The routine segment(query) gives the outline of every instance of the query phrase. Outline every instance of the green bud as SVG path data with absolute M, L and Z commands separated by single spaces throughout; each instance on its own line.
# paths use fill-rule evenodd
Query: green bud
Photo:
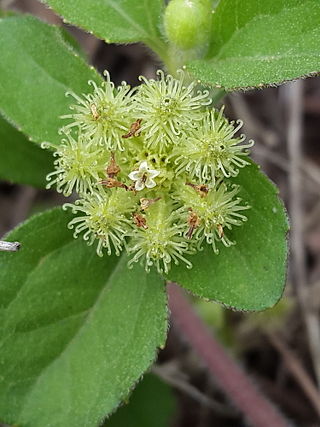
M 185 50 L 204 46 L 209 40 L 212 13 L 212 9 L 210 0 L 171 0 L 166 9 L 164 19 L 164 25 L 166 34 L 169 40 L 179 48 Z

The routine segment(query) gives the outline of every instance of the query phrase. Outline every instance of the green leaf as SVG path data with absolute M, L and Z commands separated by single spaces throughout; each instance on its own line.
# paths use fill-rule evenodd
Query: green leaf
M 74 49 L 66 41 L 59 28 L 44 23 L 30 16 L 0 19 L 0 113 L 24 133 L 28 135 L 36 142 L 47 141 L 58 144 L 61 138 L 58 134 L 58 129 L 65 123 L 58 117 L 69 112 L 69 105 L 73 103 L 71 97 L 66 97 L 65 93 L 69 91 L 89 93 L 88 80 L 101 81 L 101 77 L 81 59 Z
M 164 345 L 167 327 L 167 310 L 164 284 L 155 273 L 147 275 L 140 265 L 128 270 L 126 258 L 109 257 L 99 258 L 92 247 L 88 247 L 82 240 L 74 240 L 66 225 L 71 217 L 58 208 L 33 217 L 8 235 L 8 240 L 21 241 L 22 247 L 18 253 L 0 253 L 0 299 L 1 303 L 0 320 L 1 325 L 0 354 L 1 375 L 0 420 L 25 427 L 94 427 L 125 398 L 141 375 L 150 366 L 156 355 L 156 348 Z
M 172 393 L 170 387 L 165 384 L 153 375 L 147 375 L 134 391 L 127 406 L 119 408 L 118 410 L 104 425 L 104 427 L 168 427 L 172 418 L 174 410 L 174 398 Z
M 252 207 L 244 213 L 249 220 L 240 227 L 233 227 L 232 231 L 227 231 L 228 235 L 236 244 L 228 248 L 220 245 L 220 253 L 216 256 L 208 245 L 203 251 L 189 258 L 194 266 L 190 271 L 181 266 L 174 266 L 169 275 L 169 279 L 178 283 L 196 295 L 222 303 L 227 306 L 240 310 L 262 310 L 272 306 L 282 297 L 286 275 L 286 269 L 287 247 L 286 236 L 288 225 L 286 214 L 282 203 L 277 196 L 277 189 L 266 176 L 259 172 L 257 166 L 253 164 L 242 169 L 237 178 L 233 179 L 234 183 L 241 185 L 240 197 Z
M 164 44 L 161 40 L 160 28 L 162 23 L 162 16 L 163 0 L 145 0 L 139 1 L 123 0 L 41 0 L 50 6 L 68 22 L 91 32 L 108 43 L 116 42 L 118 43 L 137 42 L 141 41 L 145 43 L 158 53 L 164 51 Z
M 214 86 L 231 90 L 277 84 L 303 76 L 320 72 L 320 2 L 316 0 L 263 0 L 221 0 L 214 15 L 210 49 L 206 59 L 191 62 L 187 67 L 194 76 L 204 82 Z
M 32 142 L 28 141 L 26 137 L 7 122 L 0 116 L 0 179 L 8 180 L 15 183 L 26 184 L 38 187 L 45 187 L 46 183 L 46 175 L 53 170 L 53 158 L 52 154 L 40 148 Z

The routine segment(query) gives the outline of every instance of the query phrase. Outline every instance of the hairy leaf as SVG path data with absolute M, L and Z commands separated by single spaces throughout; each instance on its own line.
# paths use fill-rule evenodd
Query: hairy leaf
M 206 59 L 197 60 L 188 64 L 188 70 L 197 78 L 211 85 L 231 90 L 277 84 L 289 80 L 319 72 L 320 48 L 320 2 L 316 0 L 221 0 L 214 15 L 210 49 Z
M 35 142 L 47 141 L 59 144 L 61 137 L 57 132 L 64 122 L 58 117 L 69 112 L 69 105 L 73 102 L 71 98 L 64 96 L 68 90 L 78 93 L 90 91 L 87 82 L 91 79 L 99 82 L 102 78 L 80 58 L 77 52 L 65 40 L 65 36 L 58 28 L 42 22 L 30 16 L 18 16 L 4 19 L 0 19 L 0 112 Z
M 163 51 L 164 45 L 160 38 L 161 36 L 160 31 L 163 0 L 144 0 L 140 1 L 124 0 L 41 0 L 51 7 L 66 20 L 71 23 L 81 27 L 93 33 L 98 37 L 109 43 L 114 42 L 122 43 L 143 41 L 158 53 Z
M 0 179 L 8 180 L 15 183 L 31 185 L 37 187 L 45 187 L 46 182 L 45 177 L 53 168 L 53 158 L 51 154 L 45 151 L 29 140 L 0 116 Z
M 0 390 L 0 419 L 8 423 L 13 423 L 26 427 L 94 427 L 125 398 L 141 375 L 150 365 L 155 357 L 157 347 L 164 345 L 167 326 L 166 319 L 167 314 L 164 284 L 155 273 L 147 275 L 139 265 L 128 270 L 126 258 L 109 257 L 99 258 L 92 247 L 88 247 L 82 240 L 74 240 L 66 225 L 70 217 L 59 208 L 33 217 L 8 235 L 8 239 L 22 242 L 22 247 L 18 253 L 0 253 L 0 297 L 1 305 L 0 318 L 2 326 L 0 344 L 1 385 Z

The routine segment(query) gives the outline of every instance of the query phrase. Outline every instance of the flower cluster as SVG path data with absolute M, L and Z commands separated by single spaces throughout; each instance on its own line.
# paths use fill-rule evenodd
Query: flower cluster
M 236 176 L 240 169 L 247 165 L 248 148 L 252 146 L 252 141 L 244 143 L 245 137 L 236 135 L 241 126 L 240 122 L 230 122 L 223 116 L 223 109 L 218 111 L 210 107 L 211 102 L 208 91 L 196 91 L 196 83 L 186 84 L 186 77 L 182 71 L 177 79 L 158 71 L 159 80 L 141 78 L 142 84 L 134 90 L 124 83 L 117 89 L 110 80 L 109 74 L 105 73 L 106 79 L 100 87 L 92 81 L 93 92 L 82 96 L 70 93 L 77 103 L 71 107 L 71 113 L 62 117 L 70 121 L 60 130 L 65 136 L 55 152 L 55 171 L 48 175 L 48 187 L 55 185 L 58 191 L 67 196 L 76 191 L 79 197 L 75 202 L 65 204 L 65 208 L 71 208 L 76 215 L 68 225 L 74 229 L 75 238 L 81 233 L 89 245 L 96 243 L 98 256 L 114 252 L 118 256 L 123 249 L 131 256 L 129 263 L 142 262 L 148 272 L 152 265 L 160 272 L 168 273 L 172 263 L 184 262 L 189 269 L 192 265 L 188 257 L 208 244 L 217 254 L 220 243 L 227 247 L 235 243 L 228 238 L 228 231 L 234 226 L 240 226 L 247 218 L 242 212 L 248 208 L 237 195 L 239 188 L 231 183 L 230 177 Z

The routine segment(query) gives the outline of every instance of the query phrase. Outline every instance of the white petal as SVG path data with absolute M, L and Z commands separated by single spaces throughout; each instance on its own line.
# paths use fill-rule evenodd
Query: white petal
M 152 188 L 156 186 L 156 184 L 154 180 L 150 177 L 148 177 L 145 182 L 145 186 L 148 188 Z
M 135 189 L 136 191 L 140 191 L 144 189 L 145 185 L 145 184 L 142 179 L 138 179 L 135 184 Z
M 139 168 L 139 172 L 144 172 L 148 171 L 148 166 L 147 161 L 143 161 L 140 165 Z
M 148 175 L 151 179 L 154 178 L 160 174 L 160 171 L 153 170 L 149 170 L 148 173 Z
M 140 177 L 141 173 L 138 171 L 134 171 L 132 172 L 127 176 L 130 178 L 130 179 L 136 181 L 140 179 Z

